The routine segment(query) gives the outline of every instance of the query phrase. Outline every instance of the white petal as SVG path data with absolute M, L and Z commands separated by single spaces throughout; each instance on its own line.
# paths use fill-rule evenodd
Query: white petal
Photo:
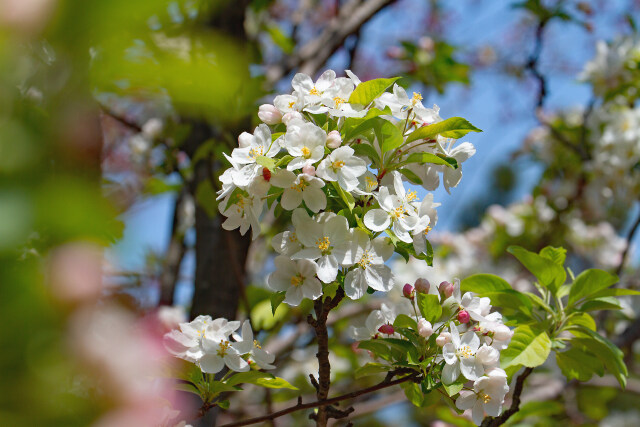
M 364 218 L 364 222 L 365 226 L 371 230 L 377 232 L 383 231 L 388 228 L 390 223 L 390 219 L 388 213 L 381 209 L 372 209 L 365 214 Z
M 457 379 L 460 373 L 459 363 L 455 363 L 450 365 L 446 363 L 442 371 L 442 380 L 444 384 L 450 384 L 454 383 Z
M 288 188 L 284 192 L 281 199 L 281 205 L 284 209 L 289 210 L 293 210 L 298 207 L 299 207 L 302 201 L 303 197 L 302 193 L 303 192 Z
M 319 258 L 318 263 L 317 277 L 325 283 L 332 283 L 336 279 L 339 266 L 336 258 L 332 255 L 326 255 Z
M 359 268 L 354 269 L 356 270 L 349 271 L 345 277 L 344 285 L 345 293 L 348 297 L 354 300 L 361 298 L 366 292 L 367 288 L 367 284 L 365 279 L 363 270 Z
M 202 372 L 207 373 L 216 373 L 222 370 L 225 364 L 222 358 L 215 354 L 205 354 L 199 361 L 199 365 Z
M 314 212 L 318 212 L 326 208 L 327 201 L 325 193 L 321 189 L 309 186 L 302 192 L 302 196 L 304 201 L 306 205 L 310 210 Z
M 477 395 L 474 392 L 466 390 L 462 390 L 458 398 L 455 403 L 458 409 L 463 410 L 471 409 L 474 405 L 477 399 Z

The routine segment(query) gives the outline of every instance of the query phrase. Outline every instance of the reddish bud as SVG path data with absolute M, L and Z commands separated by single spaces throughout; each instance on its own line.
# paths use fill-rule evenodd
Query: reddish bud
M 465 310 L 461 310 L 458 314 L 457 318 L 459 322 L 465 324 L 469 322 L 470 321 L 470 317 L 469 313 Z
M 380 326 L 378 330 L 380 332 L 387 335 L 391 335 L 395 333 L 395 331 L 392 325 L 387 324 L 383 324 L 385 325 Z
M 428 294 L 430 289 L 430 283 L 427 279 L 423 278 L 418 278 L 415 282 L 414 284 L 415 288 L 418 293 Z
M 413 299 L 415 295 L 414 287 L 407 283 L 407 284 L 404 285 L 403 290 L 403 295 L 404 297 L 409 299 Z
M 453 293 L 454 289 L 454 285 L 451 283 L 447 281 L 442 281 L 444 282 L 441 282 L 438 288 L 439 288 L 440 293 L 442 293 L 445 299 L 446 298 L 450 298 Z
M 270 181 L 272 174 L 270 170 L 265 167 L 264 167 L 262 171 L 262 175 L 265 180 L 266 181 Z

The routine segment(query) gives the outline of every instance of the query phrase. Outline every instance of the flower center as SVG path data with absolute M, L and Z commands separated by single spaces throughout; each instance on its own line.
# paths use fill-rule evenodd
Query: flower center
M 391 211 L 391 215 L 394 219 L 398 219 L 406 217 L 405 216 L 405 211 L 403 207 L 397 207 Z
M 297 287 L 299 286 L 303 283 L 304 279 L 304 278 L 301 273 L 296 274 L 298 275 L 292 277 L 291 280 L 291 285 L 295 287 Z
M 295 232 L 292 232 L 289 237 L 289 241 L 293 243 L 297 242 L 298 241 L 297 236 Z
M 301 152 L 302 150 L 303 157 L 308 158 L 311 156 L 311 151 L 310 149 L 306 147 L 302 147 Z
M 316 96 L 320 95 L 320 93 L 315 86 L 310 90 L 309 94 L 312 95 L 316 95 Z
M 423 99 L 423 98 L 419 92 L 414 92 L 411 101 L 412 105 L 414 106 Z
M 316 243 L 317 247 L 322 251 L 327 251 L 330 247 L 330 241 L 328 237 L 324 236 L 321 238 L 317 239 L 315 243 Z
M 366 185 L 366 189 L 367 191 L 371 191 L 375 189 L 377 186 L 378 185 L 377 180 L 369 176 L 366 176 L 365 179 Z
M 257 146 L 253 148 L 252 148 L 249 153 L 249 157 L 255 160 L 258 156 L 262 156 L 264 152 L 264 147 L 262 146 Z
M 253 343 L 254 347 L 260 349 L 262 348 L 259 342 L 260 341 L 254 340 Z
M 236 209 L 238 213 L 243 214 L 245 207 L 245 200 L 242 194 L 237 194 L 236 204 L 237 208 Z
M 424 235 L 426 236 L 432 229 L 432 227 L 431 226 L 427 226 L 425 230 L 424 231 Z
M 291 101 L 288 105 L 288 106 L 291 110 L 294 106 L 295 104 L 295 101 Z
M 340 169 L 345 166 L 345 162 L 341 160 L 337 160 L 332 163 L 332 168 L 335 169 Z
M 226 351 L 231 347 L 231 343 L 229 341 L 225 340 L 226 341 L 221 341 L 219 344 L 219 348 L 217 351 L 218 356 L 223 357 L 226 355 Z
M 308 185 L 308 184 L 304 179 L 300 179 L 300 182 L 297 184 L 293 184 L 290 188 L 298 192 L 302 192 Z
M 457 349 L 456 354 L 459 358 L 463 358 L 467 359 L 475 355 L 474 354 L 474 353 L 468 345 L 462 345 Z
M 361 258 L 358 262 L 357 264 L 362 268 L 364 269 L 371 264 L 371 257 L 368 250 L 365 250 Z
M 408 192 L 406 196 L 406 200 L 409 202 L 413 201 L 418 199 L 418 197 L 415 191 L 408 191 Z
M 335 107 L 336 109 L 340 108 L 341 104 L 342 104 L 346 102 L 346 100 L 340 97 L 337 96 L 333 98 L 334 104 L 335 102 Z
M 481 392 L 480 397 L 486 405 L 488 403 L 493 399 L 490 398 L 492 397 L 487 394 L 482 393 Z

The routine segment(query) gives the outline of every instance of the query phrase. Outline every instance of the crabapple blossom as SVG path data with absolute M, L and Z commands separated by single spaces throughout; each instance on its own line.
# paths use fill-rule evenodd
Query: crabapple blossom
M 359 158 L 354 156 L 354 151 L 351 147 L 343 146 L 336 149 L 323 160 L 320 163 L 316 172 L 317 176 L 327 181 L 337 181 L 340 186 L 346 191 L 351 191 L 358 186 L 358 177 L 364 174 L 367 169 L 365 161 Z
M 322 285 L 320 281 L 315 278 L 318 270 L 318 266 L 314 261 L 305 259 L 293 260 L 286 256 L 281 255 L 275 258 L 274 262 L 276 267 L 276 271 L 270 274 L 267 280 L 268 286 L 275 291 L 286 291 L 284 302 L 290 305 L 295 306 L 299 305 L 304 297 L 313 300 L 319 298 L 322 294 Z

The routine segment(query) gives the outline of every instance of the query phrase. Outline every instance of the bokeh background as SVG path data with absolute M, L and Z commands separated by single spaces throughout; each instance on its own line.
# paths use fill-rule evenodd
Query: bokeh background
M 215 197 L 220 173 L 227 167 L 222 155 L 237 146 L 237 135 L 258 125 L 257 106 L 290 89 L 291 78 L 298 71 L 317 77 L 324 69 L 351 70 L 363 80 L 400 75 L 402 85 L 422 94 L 424 105 L 438 104 L 442 117 L 463 116 L 485 132 L 468 137 L 478 152 L 463 165 L 464 180 L 448 194 L 442 187 L 433 193 L 440 205 L 438 222 L 431 234 L 435 252 L 434 265 L 392 260 L 400 285 L 419 274 L 437 283 L 477 272 L 500 273 L 514 285 L 526 287 L 531 280 L 504 250 L 513 243 L 535 251 L 549 244 L 567 247 L 573 271 L 595 266 L 620 274 L 622 286 L 637 289 L 640 137 L 640 39 L 637 32 L 640 4 L 637 0 L 455 0 L 111 0 L 107 2 L 60 0 L 0 0 L 0 353 L 0 426 L 130 426 L 222 423 L 286 405 L 296 393 L 248 390 L 231 399 L 230 410 L 197 418 L 198 402 L 165 381 L 148 381 L 172 376 L 180 369 L 162 350 L 161 336 L 181 319 L 201 314 L 231 318 L 250 318 L 261 340 L 277 355 L 278 374 L 312 395 L 306 374 L 315 369 L 313 335 L 304 322 L 306 305 L 293 309 L 283 306 L 272 316 L 265 278 L 271 267 L 270 235 L 287 224 L 267 213 L 259 240 L 222 230 Z M 640 326 L 638 306 L 625 300 L 619 311 L 598 317 L 599 328 L 626 351 L 631 377 L 627 390 L 621 391 L 611 377 L 595 378 L 582 385 L 561 380 L 552 361 L 531 378 L 522 412 L 508 422 L 512 425 L 640 426 L 637 355 Z M 353 425 L 471 425 L 441 402 L 425 400 L 420 408 L 408 404 L 402 390 L 392 390 L 354 402 Z M 332 320 L 333 393 L 366 386 L 371 379 L 352 380 L 351 372 L 361 361 L 345 331 L 381 303 L 377 294 L 362 303 L 343 306 Z M 626 163 L 613 163 L 599 155 L 598 142 L 608 125 L 622 127 L 613 142 L 624 139 Z M 616 42 L 604 67 L 612 72 L 602 82 L 584 77 L 585 64 L 595 58 L 598 41 Z M 305 425 L 304 413 L 277 420 L 277 425 Z M 615 114 L 602 105 L 614 99 Z

